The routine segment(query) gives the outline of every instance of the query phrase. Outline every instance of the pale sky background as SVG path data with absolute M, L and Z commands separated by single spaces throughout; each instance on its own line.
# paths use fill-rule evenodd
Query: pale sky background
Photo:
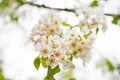
M 25 10 L 29 10 L 25 13 L 30 13 L 25 17 L 27 18 L 23 19 L 24 16 L 20 18 L 19 27 L 17 24 L 9 23 L 10 22 L 3 23 L 3 18 L 0 17 L 0 44 L 1 58 L 3 59 L 4 63 L 3 68 L 5 76 L 14 80 L 42 80 L 46 74 L 46 70 L 41 67 L 39 71 L 37 71 L 34 67 L 33 63 L 34 59 L 38 54 L 33 50 L 33 48 L 28 39 L 31 29 L 37 22 L 39 18 L 40 14 L 44 14 L 45 10 L 40 11 L 40 9 L 26 5 L 20 9 L 20 11 Z M 109 80 L 107 77 L 111 75 L 107 75 L 103 76 L 100 70 L 96 70 L 95 67 L 95 62 L 100 56 L 101 55 L 114 61 L 118 61 L 120 64 L 120 26 L 112 24 L 111 23 L 112 18 L 111 17 L 107 17 L 108 30 L 105 33 L 101 32 L 99 33 L 95 43 L 94 45 L 95 49 L 93 50 L 94 52 L 91 60 L 86 67 L 81 66 L 81 62 L 77 60 L 73 61 L 75 62 L 77 66 L 75 70 L 74 71 L 74 75 L 77 79 L 78 80 Z M 71 4 L 76 0 L 46 0 L 45 4 L 54 7 L 73 7 Z M 104 9 L 105 13 L 118 13 L 118 8 L 120 8 L 120 0 L 109 0 Z M 70 19 L 71 23 L 73 18 L 74 20 L 74 16 L 73 14 L 69 14 L 72 19 Z M 43 0 L 37 0 L 39 1 L 35 3 L 42 3 L 45 1 Z M 63 16 L 67 15 L 65 13 L 61 13 L 62 17 Z M 85 2 L 91 1 L 89 0 L 82 0 Z M 69 2 L 68 3 L 68 4 L 65 3 Z M 58 77 L 60 76 L 55 76 Z

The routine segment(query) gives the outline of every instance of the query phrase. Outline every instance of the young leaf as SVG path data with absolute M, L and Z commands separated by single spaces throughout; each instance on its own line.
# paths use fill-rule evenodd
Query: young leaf
M 60 72 L 60 70 L 59 65 L 55 67 L 54 68 L 49 70 L 49 74 L 43 79 L 45 80 L 55 80 L 54 75 L 59 72 Z
M 43 79 L 45 80 L 54 80 L 56 79 L 52 76 L 48 76 Z
M 11 15 L 11 20 L 17 22 L 18 22 L 18 17 L 12 17 Z
M 60 69 L 58 64 L 57 66 L 50 70 L 50 76 L 54 76 L 56 73 L 60 72 Z
M 75 78 L 71 78 L 68 80 L 77 80 Z
M 25 0 L 17 0 L 17 2 L 21 3 L 19 4 L 23 4 L 27 1 Z
M 83 36 L 86 40 L 88 37 L 92 32 L 91 30 L 90 33 L 83 35 L 85 36 Z
M 39 69 L 40 63 L 40 58 L 38 57 L 36 57 L 34 61 L 34 65 L 37 70 Z
M 72 28 L 72 25 L 71 25 L 64 21 L 65 22 L 62 22 L 63 27 L 64 26 L 67 26 L 71 28 Z
M 73 59 L 73 55 L 71 55 L 69 59 L 71 62 Z
M 91 2 L 91 6 L 94 7 L 98 7 L 98 1 L 94 0 L 95 1 Z
M 46 68 L 47 68 L 46 60 L 47 62 L 48 58 L 47 58 L 41 57 L 41 62 L 43 67 Z
M 106 59 L 106 65 L 108 66 L 109 70 L 109 71 L 113 72 L 115 69 L 114 65 L 112 63 L 110 60 Z
M 119 17 L 117 16 L 113 16 L 112 24 L 113 22 L 113 24 L 117 24 L 119 20 Z
M 78 36 L 80 39 L 81 42 L 83 40 L 81 36 L 80 35 Z
M 98 33 L 99 29 L 100 28 L 96 28 L 96 35 Z
M 86 40 L 88 37 L 88 35 L 86 34 L 83 36 Z
M 3 75 L 3 74 L 0 73 L 0 80 L 4 80 L 5 79 Z
M 1 0 L 0 2 L 0 6 L 1 10 L 2 8 L 6 8 L 10 6 L 9 1 L 7 0 Z

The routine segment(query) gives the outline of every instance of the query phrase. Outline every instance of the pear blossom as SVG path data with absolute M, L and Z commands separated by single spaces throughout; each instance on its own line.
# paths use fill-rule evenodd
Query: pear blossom
M 104 32 L 107 28 L 106 22 L 106 18 L 105 15 L 104 15 L 102 10 L 101 7 L 92 7 L 89 5 L 84 5 L 82 6 L 76 10 L 77 15 L 78 13 L 79 21 L 79 25 L 81 28 L 81 30 L 82 32 L 87 34 L 93 29 L 99 28 L 103 30 Z
M 54 67 L 57 65 L 61 64 L 64 66 L 62 67 L 73 68 L 75 67 L 71 59 L 70 59 L 71 57 L 75 58 L 79 58 L 83 60 L 87 58 L 90 54 L 90 51 L 92 47 L 93 41 L 94 43 L 94 37 L 93 39 L 92 35 L 87 37 L 89 38 L 85 39 L 83 36 L 83 34 L 84 33 L 80 32 L 80 28 L 76 27 L 71 28 L 73 29 L 66 30 L 66 32 L 63 32 L 62 29 L 64 29 L 62 25 L 61 27 L 61 22 L 62 24 L 60 17 L 55 13 L 50 13 L 45 16 L 39 21 L 38 25 L 33 28 L 32 31 L 30 38 L 34 45 L 34 46 L 39 53 L 41 58 L 42 57 L 47 58 L 46 64 L 49 66 Z
M 47 36 L 51 35 L 56 34 L 58 33 L 60 29 L 61 21 L 59 17 L 55 14 L 50 13 L 46 15 L 49 15 L 47 16 L 42 17 L 42 18 L 36 26 L 36 28 L 35 26 L 32 30 L 31 36 L 33 36 L 31 38 L 34 42 L 34 40 L 36 41 L 39 39 L 36 40 L 33 38 L 36 36 L 40 36 L 44 35 Z

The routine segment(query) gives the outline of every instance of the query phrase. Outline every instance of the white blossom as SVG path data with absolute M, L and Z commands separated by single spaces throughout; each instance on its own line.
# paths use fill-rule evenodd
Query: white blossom
M 103 30 L 104 32 L 107 28 L 106 22 L 106 18 L 105 15 L 104 15 L 102 10 L 101 7 L 92 7 L 89 5 L 84 5 L 82 6 L 76 10 L 76 12 L 79 16 L 79 26 L 81 27 L 81 31 L 86 34 L 87 34 L 93 29 L 99 28 Z
M 80 32 L 80 28 L 75 27 L 71 29 L 67 30 L 65 31 L 67 32 L 62 31 L 62 29 L 65 29 L 61 26 L 61 22 L 58 16 L 56 16 L 57 14 L 50 13 L 45 16 L 40 20 L 38 25 L 33 28 L 32 31 L 30 38 L 32 42 L 33 42 L 35 47 L 39 53 L 41 57 L 47 57 L 48 59 L 46 63 L 50 66 L 53 67 L 60 64 L 63 64 L 64 67 L 74 68 L 75 67 L 71 60 L 70 61 L 71 56 L 73 58 L 81 58 L 82 60 L 87 59 L 90 54 L 90 51 L 92 47 L 92 42 L 93 44 L 94 38 L 93 39 L 92 35 L 87 37 L 89 38 L 85 39 L 83 36 L 83 34 L 84 33 Z

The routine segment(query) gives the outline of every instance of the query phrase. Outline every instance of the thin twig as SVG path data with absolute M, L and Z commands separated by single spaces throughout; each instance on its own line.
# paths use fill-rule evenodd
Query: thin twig
M 74 9 L 62 8 L 54 8 L 47 6 L 43 4 L 44 5 L 35 4 L 31 2 L 27 2 L 24 4 L 29 4 L 29 5 L 38 7 L 39 8 L 43 8 L 55 10 L 62 11 L 72 12 L 75 13 L 75 10 Z
M 105 13 L 106 16 L 118 16 L 120 19 L 120 14 L 111 14 Z
M 27 5 L 35 6 L 39 8 L 44 8 L 53 10 L 62 11 L 71 12 L 76 14 L 77 16 L 76 11 L 75 9 L 63 8 L 54 8 L 47 6 L 43 4 L 41 5 L 30 2 L 26 2 L 23 4 L 29 4 Z M 103 13 L 107 16 L 118 16 L 120 19 L 120 15 L 119 14 L 115 14 Z

